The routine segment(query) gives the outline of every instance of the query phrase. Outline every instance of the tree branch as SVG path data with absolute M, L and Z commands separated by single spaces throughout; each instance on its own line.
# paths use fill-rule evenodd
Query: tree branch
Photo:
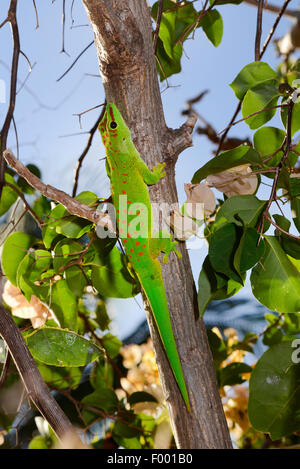
M 103 117 L 105 110 L 105 105 L 103 105 L 103 108 L 98 118 L 93 126 L 90 130 L 89 133 L 89 137 L 86 145 L 83 151 L 78 159 L 76 168 L 75 173 L 73 186 L 72 197 L 76 196 L 79 178 L 79 173 L 84 159 L 89 151 L 90 147 L 91 147 L 94 136 L 98 128 L 99 124 Z
M 64 205 L 70 214 L 86 219 L 96 224 L 107 228 L 111 231 L 113 231 L 112 223 L 109 216 L 97 210 L 95 210 L 76 200 L 63 191 L 59 190 L 52 186 L 44 184 L 39 178 L 32 173 L 19 161 L 15 157 L 9 149 L 4 152 L 4 157 L 10 167 L 16 171 L 18 175 L 24 178 L 30 186 L 41 192 L 44 196 Z
M 176 156 L 172 138 L 177 135 L 177 151 L 191 144 L 191 130 L 196 121 L 195 115 L 179 130 L 171 130 L 166 126 L 157 75 L 152 38 L 152 25 L 149 5 L 146 0 L 113 0 L 82 0 L 93 28 L 100 69 L 107 100 L 116 104 L 131 131 L 133 142 L 148 166 L 151 167 L 164 160 L 172 162 L 166 166 L 166 177 L 149 189 L 151 202 L 161 204 L 165 201 L 170 205 L 178 202 L 174 169 Z M 187 411 L 159 337 L 153 316 L 146 301 L 144 303 L 152 337 L 161 380 L 169 411 L 176 444 L 180 448 L 231 448 L 231 443 L 218 390 L 212 358 L 203 321 L 198 314 L 196 291 L 187 251 L 182 243 L 178 248 L 182 254 L 182 260 L 173 255 L 168 265 L 162 265 L 162 271 L 173 330 L 190 398 L 191 412 Z

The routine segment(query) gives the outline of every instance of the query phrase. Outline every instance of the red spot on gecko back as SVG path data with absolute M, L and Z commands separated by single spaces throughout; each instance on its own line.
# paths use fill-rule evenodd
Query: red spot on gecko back
M 113 110 L 111 106 L 109 107 L 109 111 L 112 121 L 116 120 L 115 119 L 113 114 Z
M 139 252 L 138 255 L 141 256 L 143 255 L 143 252 Z
M 139 240 L 138 242 L 137 240 L 135 243 L 136 246 L 139 246 L 140 244 Z

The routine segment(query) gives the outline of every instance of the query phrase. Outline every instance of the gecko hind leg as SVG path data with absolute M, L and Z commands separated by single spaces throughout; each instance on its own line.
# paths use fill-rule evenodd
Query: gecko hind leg
M 175 246 L 176 246 L 177 242 L 172 240 L 172 235 L 166 231 L 162 230 L 156 233 L 155 232 L 155 237 L 151 237 L 149 241 L 149 246 L 151 254 L 156 259 L 161 252 L 165 254 L 162 260 L 164 264 L 168 264 L 168 260 L 169 254 L 173 251 L 175 252 L 178 258 L 182 257 L 181 253 L 177 250 Z

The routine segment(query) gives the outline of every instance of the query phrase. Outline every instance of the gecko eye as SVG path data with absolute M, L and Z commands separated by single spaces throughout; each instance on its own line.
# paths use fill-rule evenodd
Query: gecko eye
M 117 128 L 117 123 L 113 121 L 110 123 L 110 128 L 113 129 Z

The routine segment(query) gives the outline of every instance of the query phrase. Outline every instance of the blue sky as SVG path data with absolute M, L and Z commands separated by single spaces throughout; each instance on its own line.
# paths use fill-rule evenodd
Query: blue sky
M 73 14 L 75 27 L 71 28 L 70 8 L 72 1 L 66 0 L 65 49 L 69 55 L 60 53 L 62 45 L 62 27 L 61 22 L 62 0 L 36 0 L 39 16 L 39 29 L 35 29 L 35 15 L 31 0 L 19 0 L 18 15 L 22 50 L 26 53 L 34 67 L 26 84 L 18 95 L 15 116 L 20 144 L 20 159 L 24 164 L 35 163 L 41 168 L 44 181 L 71 193 L 75 164 L 87 140 L 87 134 L 64 136 L 88 131 L 98 117 L 99 109 L 93 110 L 82 117 L 82 130 L 79 126 L 78 118 L 73 115 L 104 102 L 104 92 L 100 78 L 85 75 L 99 73 L 96 53 L 94 45 L 85 53 L 66 77 L 57 83 L 57 78 L 67 69 L 77 55 L 93 38 L 81 0 L 75 0 Z M 229 85 L 243 66 L 254 60 L 254 41 L 256 26 L 256 11 L 254 7 L 244 4 L 239 6 L 227 5 L 218 7 L 224 22 L 224 36 L 221 44 L 217 49 L 209 42 L 201 30 L 196 31 L 195 39 L 185 42 L 185 52 L 182 62 L 182 73 L 171 77 L 169 84 L 173 86 L 161 94 L 167 123 L 170 127 L 179 127 L 183 121 L 181 114 L 186 101 L 206 89 L 210 91 L 197 106 L 198 112 L 219 131 L 226 126 L 236 107 L 237 101 Z M 176 167 L 176 178 L 180 201 L 185 201 L 184 183 L 189 182 L 195 171 L 211 157 L 214 148 L 205 137 L 195 135 L 193 147 L 185 151 L 180 157 Z M 79 190 L 91 190 L 102 196 L 109 195 L 109 186 L 104 167 L 104 162 L 99 160 L 104 157 L 104 149 L 97 134 L 93 146 L 84 163 L 80 178 Z M 9 67 L 11 59 L 11 37 L 9 27 L 5 26 L 0 32 L 0 77 L 9 88 Z M 125 335 L 133 329 L 132 323 L 144 317 L 143 309 L 130 301 L 125 305 L 123 300 L 113 302 L 113 309 L 119 318 L 118 310 L 126 308 L 126 329 L 124 322 L 119 326 Z M 191 258 L 194 274 L 197 279 L 206 250 L 191 252 Z M 278 62 L 274 44 L 270 45 L 263 59 L 275 68 Z M 246 124 L 239 124 L 232 130 L 231 135 L 243 137 L 253 135 Z M 264 39 L 276 19 L 274 14 L 265 11 L 263 34 Z M 291 24 L 290 19 L 283 19 L 274 38 L 284 36 Z M 21 55 L 19 76 L 21 85 L 28 72 L 28 64 Z M 9 0 L 1 0 L 0 23 L 6 16 Z M 9 136 L 9 146 L 16 151 L 15 136 L 12 131 Z M 7 107 L 0 103 L 0 126 Z M 299 0 L 293 0 L 289 6 L 296 9 L 300 4 Z M 128 320 L 127 309 L 132 313 L 132 322 Z M 283 1 L 273 0 L 273 4 L 280 6 Z M 275 118 L 274 124 L 280 126 L 280 121 Z M 194 5 L 200 10 L 201 1 Z M 243 294 L 250 294 L 247 288 Z

